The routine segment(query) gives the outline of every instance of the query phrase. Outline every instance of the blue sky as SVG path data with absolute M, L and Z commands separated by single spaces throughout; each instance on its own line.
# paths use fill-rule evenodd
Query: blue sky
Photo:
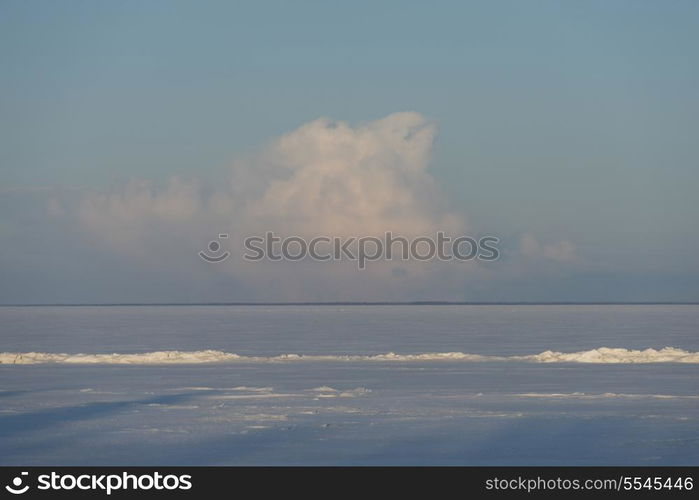
M 178 278 L 181 265 L 173 256 L 170 269 L 102 246 L 70 211 L 92 192 L 118 192 L 135 179 L 149 179 L 156 190 L 174 176 L 213 186 L 228 182 L 231 165 L 256 155 L 278 137 L 323 116 L 357 127 L 404 110 L 418 113 L 437 127 L 427 169 L 444 194 L 450 212 L 462 214 L 472 232 L 497 234 L 514 262 L 524 234 L 542 243 L 572 242 L 580 259 L 574 263 L 506 263 L 490 277 L 465 277 L 446 297 L 475 300 L 699 300 L 699 275 L 696 190 L 699 185 L 699 63 L 699 4 L 693 1 L 487 2 L 34 2 L 4 1 L 0 6 L 0 231 L 2 240 L 0 302 L 132 301 L 276 299 L 267 284 L 249 284 L 236 273 L 199 275 L 195 291 L 189 271 Z M 430 287 L 415 289 L 415 299 L 444 298 L 437 279 Z M 55 207 L 59 199 L 60 220 L 46 216 L 46 206 Z M 65 285 L 75 273 L 84 275 L 79 284 Z M 147 268 L 148 284 L 134 282 Z M 363 284 L 348 298 L 361 299 Z M 315 284 L 301 298 L 313 299 Z

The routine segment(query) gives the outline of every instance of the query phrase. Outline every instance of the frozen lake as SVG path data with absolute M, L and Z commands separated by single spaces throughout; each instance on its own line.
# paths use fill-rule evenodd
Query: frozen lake
M 504 465 L 579 464 L 699 464 L 699 306 L 318 306 L 0 307 L 0 463 L 5 465 L 40 464 L 492 464 Z

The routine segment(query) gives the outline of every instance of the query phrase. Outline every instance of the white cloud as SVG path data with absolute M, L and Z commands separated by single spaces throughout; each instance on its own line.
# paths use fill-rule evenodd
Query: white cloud
M 438 230 L 461 234 L 467 230 L 464 218 L 447 210 L 443 197 L 428 170 L 436 125 L 417 113 L 404 112 L 356 126 L 327 119 L 315 120 L 270 142 L 263 150 L 232 167 L 230 185 L 206 190 L 198 180 L 188 181 L 174 177 L 160 190 L 149 181 L 135 181 L 113 193 L 90 193 L 80 204 L 79 219 L 84 227 L 110 249 L 145 258 L 154 254 L 162 261 L 168 252 L 189 258 L 189 266 L 202 266 L 195 254 L 220 232 L 229 233 L 231 244 L 240 246 L 243 237 L 273 231 L 283 236 L 381 236 L 387 231 L 408 237 L 420 235 L 434 236 Z M 413 278 L 423 280 L 439 264 L 381 262 L 371 263 L 371 273 L 357 273 L 356 263 L 268 265 L 244 262 L 238 255 L 219 268 L 244 277 L 254 286 L 269 287 L 285 298 L 312 298 L 332 296 L 338 299 L 387 294 L 405 293 L 405 283 Z M 413 288 L 423 289 L 425 284 L 414 282 Z M 460 269 L 470 268 L 469 263 L 461 263 Z M 299 279 L 303 279 L 306 287 L 299 287 Z
M 157 188 L 149 181 L 134 181 L 123 188 L 109 193 L 92 192 L 83 198 L 78 210 L 80 223 L 109 250 L 146 261 L 150 260 L 181 274 L 232 273 L 238 282 L 246 283 L 251 300 L 458 300 L 464 297 L 466 278 L 484 281 L 496 278 L 496 268 L 485 269 L 476 262 L 415 262 L 386 261 L 370 262 L 366 271 L 358 272 L 356 262 L 247 262 L 242 259 L 242 238 L 272 231 L 281 236 L 381 236 L 387 231 L 407 237 L 434 236 L 441 229 L 454 236 L 469 235 L 465 217 L 451 211 L 428 169 L 436 130 L 435 124 L 418 113 L 404 112 L 355 126 L 326 119 L 314 120 L 270 142 L 264 149 L 232 165 L 230 183 L 207 188 L 202 180 L 170 179 L 164 187 Z M 523 235 L 519 252 L 523 257 L 568 262 L 576 259 L 575 247 L 567 241 L 540 244 L 533 235 Z M 196 254 L 220 233 L 228 233 L 231 258 L 221 264 L 205 264 Z
M 417 113 L 395 113 L 380 120 L 353 127 L 344 122 L 319 119 L 302 126 L 271 143 L 254 163 L 239 166 L 233 182 L 243 179 L 261 188 L 246 200 L 244 214 L 250 224 L 306 235 L 379 235 L 388 230 L 405 234 L 421 234 L 441 228 L 447 229 L 463 225 L 463 221 L 445 210 L 442 198 L 431 176 L 427 171 L 436 130 L 435 125 Z M 267 176 L 263 181 L 254 177 Z
M 464 228 L 463 219 L 447 211 L 441 195 L 427 169 L 435 133 L 435 125 L 416 112 L 397 113 L 356 127 L 326 119 L 315 120 L 273 141 L 265 149 L 246 161 L 237 163 L 233 168 L 230 187 L 217 189 L 205 196 L 198 182 L 172 178 L 164 189 L 155 189 L 149 181 L 134 181 L 118 192 L 92 194 L 85 199 L 80 212 L 82 221 L 95 232 L 102 233 L 111 240 L 142 237 L 142 227 L 153 221 L 188 223 L 203 218 L 220 219 L 228 216 L 233 229 L 252 231 L 275 230 L 304 235 L 379 235 L 388 230 L 404 234 L 424 234 L 437 229 Z
M 78 218 L 82 225 L 109 247 L 117 251 L 144 254 L 167 233 L 171 236 L 191 234 L 200 227 L 197 223 L 206 218 L 206 212 L 198 181 L 186 181 L 173 176 L 164 188 L 158 190 L 151 182 L 143 180 L 133 181 L 121 189 L 111 193 L 90 192 L 82 200 L 78 209 Z

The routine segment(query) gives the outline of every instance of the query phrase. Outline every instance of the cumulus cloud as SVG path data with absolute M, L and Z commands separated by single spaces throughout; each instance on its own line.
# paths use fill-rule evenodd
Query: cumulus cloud
M 80 212 L 82 222 L 96 232 L 102 233 L 111 240 L 142 237 L 143 226 L 155 221 L 170 223 L 174 221 L 189 222 L 208 216 L 214 220 L 229 216 L 232 227 L 247 230 L 276 229 L 306 235 L 375 235 L 390 230 L 397 233 L 422 234 L 436 229 L 463 228 L 463 220 L 445 209 L 443 198 L 427 170 L 436 129 L 434 124 L 417 113 L 405 112 L 390 115 L 382 119 L 354 127 L 344 122 L 318 119 L 272 141 L 266 148 L 247 160 L 238 162 L 232 169 L 230 186 L 206 193 L 198 182 L 173 178 L 163 189 L 156 189 L 149 181 L 135 181 L 118 192 L 92 194 L 86 198 Z
M 227 183 L 211 186 L 203 179 L 172 178 L 160 187 L 149 181 L 135 181 L 110 192 L 91 192 L 83 197 L 74 213 L 92 240 L 104 250 L 154 263 L 175 273 L 192 276 L 203 273 L 229 274 L 248 288 L 250 300 L 458 300 L 464 297 L 465 278 L 488 280 L 494 271 L 475 262 L 371 261 L 366 272 L 358 272 L 355 262 L 248 262 L 242 259 L 242 238 L 272 231 L 281 236 L 381 236 L 387 231 L 407 237 L 434 236 L 440 230 L 455 236 L 469 234 L 465 215 L 451 211 L 429 169 L 437 125 L 418 113 L 404 112 L 354 126 L 325 118 L 317 119 L 275 139 L 255 153 L 234 163 Z M 527 233 L 520 242 L 519 254 L 526 258 L 570 262 L 576 258 L 575 248 L 567 241 L 543 244 Z M 232 257 L 222 264 L 211 265 L 200 260 L 196 254 L 220 233 L 227 233 Z M 64 208 L 52 203 L 48 208 L 53 215 L 64 213 Z
M 237 162 L 232 169 L 230 185 L 207 190 L 196 180 L 170 179 L 166 186 L 158 189 L 149 181 L 134 181 L 124 188 L 112 193 L 92 193 L 85 198 L 80 209 L 80 219 L 83 224 L 110 244 L 122 248 L 130 247 L 163 226 L 210 224 L 209 231 L 256 234 L 269 230 L 288 234 L 346 236 L 380 235 L 387 231 L 407 235 L 429 234 L 437 230 L 464 230 L 464 219 L 446 210 L 444 200 L 428 170 L 436 126 L 418 113 L 404 112 L 353 127 L 344 122 L 318 119 L 278 138 L 261 151 L 244 161 Z
M 417 234 L 458 225 L 460 220 L 445 210 L 439 191 L 427 170 L 436 130 L 435 125 L 417 113 L 398 113 L 354 128 L 346 123 L 322 119 L 311 122 L 283 136 L 272 144 L 263 156 L 263 161 L 275 166 L 279 176 L 270 180 L 258 197 L 250 200 L 246 207 L 247 216 L 268 226 L 283 224 L 302 234 L 363 235 L 376 235 L 388 230 L 410 234 Z
M 157 187 L 150 181 L 134 181 L 117 191 L 90 193 L 82 200 L 78 212 L 80 222 L 98 241 L 112 250 L 146 258 L 150 255 L 173 260 L 176 253 L 183 265 L 202 266 L 195 253 L 219 233 L 229 233 L 231 244 L 239 246 L 245 236 L 261 235 L 270 230 L 281 235 L 319 236 L 381 236 L 387 231 L 408 237 L 421 235 L 434 236 L 438 230 L 462 234 L 466 231 L 465 218 L 450 211 L 428 169 L 436 130 L 435 124 L 418 113 L 402 112 L 356 126 L 324 118 L 310 122 L 272 141 L 260 151 L 232 165 L 229 185 L 207 187 L 200 179 L 171 178 L 165 186 Z M 412 288 L 422 290 L 426 271 L 437 274 L 433 266 L 420 262 L 372 262 L 372 273 L 357 273 L 355 263 L 266 265 L 248 263 L 235 257 L 218 269 L 248 278 L 252 286 L 271 287 L 285 299 L 311 299 L 330 296 L 337 299 L 356 298 L 359 290 L 363 296 L 402 293 L 407 281 L 416 280 Z M 454 273 L 441 271 L 448 282 Z M 461 269 L 469 268 L 469 263 L 461 263 Z M 299 287 L 299 279 L 303 279 L 306 287 Z

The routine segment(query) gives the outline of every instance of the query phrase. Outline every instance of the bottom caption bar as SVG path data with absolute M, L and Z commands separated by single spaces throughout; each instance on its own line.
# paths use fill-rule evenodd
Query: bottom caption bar
M 697 499 L 695 484 L 699 467 L 155 467 L 0 467 L 0 497 L 22 496 L 28 498 L 68 497 L 73 498 L 107 497 L 112 498 L 230 498 L 240 496 L 245 490 L 255 495 L 284 492 L 298 496 L 338 493 L 364 495 L 375 492 L 378 485 L 388 488 L 394 494 L 404 491 L 414 495 L 438 497 L 454 494 L 494 498 L 570 497 L 612 497 L 637 498 L 643 496 L 673 496 Z

